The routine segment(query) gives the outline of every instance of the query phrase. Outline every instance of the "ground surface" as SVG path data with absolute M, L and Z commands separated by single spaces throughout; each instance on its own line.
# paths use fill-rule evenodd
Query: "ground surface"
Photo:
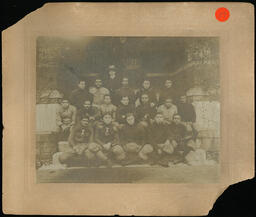
M 37 182 L 40 183 L 214 183 L 218 182 L 219 172 L 219 166 L 215 165 L 202 165 L 198 166 L 178 165 L 167 167 L 140 165 L 138 166 L 134 165 L 134 166 L 119 167 L 107 168 L 95 168 L 77 167 L 73 167 L 65 169 L 57 169 L 37 170 Z

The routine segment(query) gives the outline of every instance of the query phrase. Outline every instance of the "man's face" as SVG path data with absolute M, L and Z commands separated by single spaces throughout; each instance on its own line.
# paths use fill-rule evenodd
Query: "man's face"
M 149 100 L 149 99 L 148 95 L 142 95 L 141 98 L 142 103 L 144 104 L 148 102 Z
M 145 89 L 149 89 L 150 87 L 150 81 L 145 80 L 143 83 L 144 90 Z
M 173 122 L 176 124 L 179 124 L 181 121 L 181 119 L 179 115 L 175 115 L 173 118 Z
M 102 83 L 103 82 L 99 79 L 98 78 L 95 82 L 95 86 L 97 87 L 101 87 Z
M 122 81 L 122 85 L 125 86 L 129 85 L 128 84 L 128 79 L 126 78 L 125 77 Z
M 122 97 L 121 102 L 123 105 L 128 105 L 129 103 L 129 98 L 127 97 Z
M 67 100 L 63 100 L 62 103 L 61 103 L 63 108 L 68 108 L 69 106 L 69 102 Z
M 108 114 L 103 117 L 103 122 L 108 125 L 109 124 L 112 122 L 112 116 Z
M 84 108 L 88 109 L 88 107 L 89 109 L 91 105 L 90 101 L 85 101 L 84 104 Z
M 157 114 L 155 117 L 155 118 L 156 123 L 160 124 L 158 123 L 163 123 L 164 119 L 162 114 Z
M 180 100 L 182 104 L 183 103 L 186 103 L 186 96 L 181 96 Z
M 172 99 L 166 99 L 165 104 L 167 108 L 170 108 L 172 105 Z
M 105 96 L 104 99 L 104 103 L 106 104 L 110 104 L 111 103 L 111 99 L 110 96 Z
M 114 70 L 110 70 L 109 73 L 109 74 L 111 77 L 116 75 L 116 72 Z
M 89 122 L 88 123 L 88 118 L 83 118 L 81 121 L 81 125 L 83 126 L 87 126 Z
M 172 81 L 168 80 L 166 80 L 165 85 L 166 88 L 170 88 L 172 85 Z
M 135 119 L 134 116 L 130 115 L 132 116 L 129 116 L 126 118 L 127 122 L 129 125 L 133 125 L 135 123 Z
M 85 90 L 85 82 L 84 81 L 80 81 L 78 85 L 79 88 L 83 90 L 84 88 Z

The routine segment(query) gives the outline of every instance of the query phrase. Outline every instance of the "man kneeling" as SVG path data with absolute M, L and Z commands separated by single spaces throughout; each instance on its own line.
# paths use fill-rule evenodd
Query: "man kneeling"
M 164 120 L 162 113 L 157 113 L 154 119 L 154 121 L 151 125 L 149 131 L 149 135 L 148 137 L 151 144 L 153 145 L 154 149 L 154 159 L 154 163 L 157 163 L 163 166 L 168 167 L 169 161 L 170 161 L 170 157 L 172 154 L 176 145 L 175 141 L 171 140 L 170 139 L 169 131 L 169 127 L 167 123 Z
M 141 160 L 146 161 L 148 160 L 148 156 L 153 150 L 152 146 L 148 144 L 145 144 L 145 131 L 143 127 L 139 124 L 135 123 L 135 119 L 134 114 L 131 113 L 126 115 L 126 122 L 125 126 L 121 129 L 120 136 L 120 141 L 127 155 L 127 164 L 134 163 L 135 163 Z
M 119 144 L 119 138 L 118 134 L 117 129 L 113 124 L 113 120 L 111 114 L 106 113 L 103 117 L 101 122 L 96 126 L 95 133 L 95 142 L 100 145 L 102 151 L 101 154 L 101 159 L 108 163 L 108 166 L 111 166 L 111 161 L 107 159 L 112 159 L 118 162 L 122 162 L 125 158 L 125 153 L 123 149 Z
M 59 156 L 59 161 L 64 164 L 70 165 L 75 164 L 78 162 L 86 162 L 89 167 L 92 163 L 97 163 L 98 158 L 99 159 L 105 161 L 106 161 L 106 159 L 103 154 L 101 150 L 101 146 L 99 144 L 95 143 L 92 142 L 93 138 L 93 130 L 89 123 L 89 118 L 85 117 L 76 125 L 72 128 L 69 138 L 70 151 L 64 152 Z

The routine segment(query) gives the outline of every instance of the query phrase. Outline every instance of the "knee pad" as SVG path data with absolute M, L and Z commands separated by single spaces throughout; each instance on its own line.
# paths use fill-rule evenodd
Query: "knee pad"
M 174 150 L 173 146 L 170 144 L 165 144 L 162 150 L 166 153 L 168 154 L 172 154 Z
M 96 143 L 90 143 L 88 147 L 89 151 L 96 153 L 97 152 L 100 150 L 100 146 Z
M 150 144 L 146 144 L 146 146 L 145 144 L 141 151 L 141 153 L 145 154 L 149 154 L 149 153 L 153 152 L 153 148 Z

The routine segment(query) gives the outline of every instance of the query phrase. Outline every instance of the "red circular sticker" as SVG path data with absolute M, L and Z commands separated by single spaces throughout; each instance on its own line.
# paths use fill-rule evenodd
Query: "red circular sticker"
M 216 19 L 221 22 L 224 22 L 229 18 L 230 14 L 229 10 L 223 7 L 222 8 L 218 8 L 215 13 Z

